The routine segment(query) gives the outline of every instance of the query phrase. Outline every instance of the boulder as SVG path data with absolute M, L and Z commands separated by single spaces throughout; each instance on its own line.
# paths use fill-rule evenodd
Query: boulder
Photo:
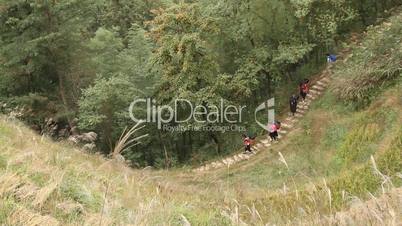
M 92 151 L 93 150 L 97 147 L 96 146 L 94 143 L 89 143 L 91 144 L 85 144 L 83 147 L 84 150 Z
M 78 125 L 79 120 L 77 119 L 79 118 L 74 118 L 71 122 L 71 126 L 73 126 L 73 127 Z
M 58 131 L 58 138 L 64 138 L 62 139 L 69 137 L 70 133 L 69 135 L 69 131 L 68 128 L 63 128 L 65 129 L 62 129 Z
M 117 162 L 124 163 L 125 163 L 125 159 L 124 156 L 123 156 L 120 154 L 116 154 L 115 156 L 114 154 L 114 158 Z
M 70 133 L 73 135 L 79 135 L 79 132 L 78 127 L 73 125 L 71 129 L 70 128 Z
M 94 132 L 90 132 L 86 133 L 83 133 L 80 137 L 82 141 L 92 143 L 96 141 L 98 135 Z
M 68 140 L 70 142 L 74 144 L 78 144 L 79 142 L 79 140 L 76 135 L 73 135 L 69 137 Z

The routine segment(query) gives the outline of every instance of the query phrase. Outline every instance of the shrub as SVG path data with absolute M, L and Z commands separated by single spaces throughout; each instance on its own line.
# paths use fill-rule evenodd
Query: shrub
M 339 83 L 335 90 L 338 97 L 346 102 L 353 102 L 360 106 L 366 106 L 381 90 L 381 88 L 389 84 L 402 75 L 401 58 L 402 60 L 402 45 L 397 45 L 394 43 L 400 43 L 400 38 L 402 34 L 402 16 L 398 15 L 381 26 L 369 27 L 367 32 L 367 36 L 361 46 L 355 47 L 353 57 L 336 68 L 335 74 L 346 81 Z

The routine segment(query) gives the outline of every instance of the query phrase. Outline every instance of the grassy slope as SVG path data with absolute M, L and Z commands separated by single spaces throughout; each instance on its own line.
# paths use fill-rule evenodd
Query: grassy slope
M 351 219 L 356 224 L 381 224 L 380 219 L 387 222 L 401 222 L 401 190 L 392 188 L 401 186 L 401 179 L 396 175 L 402 171 L 402 132 L 401 79 L 394 83 L 386 84 L 367 107 L 357 110 L 335 98 L 339 85 L 348 85 L 348 74 L 344 74 L 340 64 L 335 70 L 334 90 L 328 92 L 318 101 L 314 103 L 311 110 L 287 139 L 273 149 L 260 153 L 256 158 L 229 168 L 196 175 L 183 170 L 164 171 L 132 170 L 111 161 L 107 161 L 100 156 L 88 155 L 66 144 L 57 144 L 36 135 L 18 122 L 0 119 L 0 225 L 179 225 L 188 220 L 194 225 L 222 225 L 247 224 L 260 225 L 267 222 L 276 223 L 318 225 L 330 223 L 323 215 L 332 215 L 339 210 L 338 221 L 344 219 L 345 213 L 358 213 L 363 208 L 355 207 L 348 211 L 350 203 L 358 198 L 365 199 L 371 194 L 380 194 L 382 182 L 385 191 L 392 190 L 385 200 L 384 209 L 373 208 L 362 213 L 376 213 L 376 217 L 370 216 Z M 375 162 L 380 172 L 391 177 L 392 184 L 372 168 L 371 155 L 375 156 Z M 359 58 L 365 46 L 354 47 L 355 58 Z M 401 15 L 390 20 L 394 23 L 402 24 Z M 287 166 L 280 160 L 278 152 L 283 153 Z M 400 51 L 400 42 L 395 42 L 394 51 Z M 354 67 L 346 64 L 342 67 Z

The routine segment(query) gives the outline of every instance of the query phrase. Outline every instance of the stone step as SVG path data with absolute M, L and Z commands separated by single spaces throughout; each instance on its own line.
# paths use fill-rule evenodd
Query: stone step
M 242 153 L 237 156 L 242 160 L 246 159 L 247 154 Z
M 289 133 L 285 130 L 279 130 L 279 134 L 286 134 Z
M 289 128 L 289 129 L 293 128 L 293 125 L 289 123 L 282 123 L 281 127 L 282 126 L 284 128 Z
M 317 84 L 324 87 L 327 87 L 327 83 L 321 81 L 317 81 Z
M 319 76 L 318 80 L 321 80 L 327 77 L 328 77 L 329 73 L 329 70 L 325 70 L 322 74 L 323 75 Z
M 234 156 L 233 157 L 234 161 L 237 162 L 241 161 L 241 159 L 236 155 Z
M 329 83 L 331 80 L 327 77 L 324 78 L 319 81 L 321 81 L 325 83 Z
M 303 117 L 303 114 L 297 113 L 296 112 L 295 117 L 299 118 Z
M 306 98 L 306 100 L 305 101 L 301 101 L 299 105 L 299 106 L 303 107 L 307 107 L 311 104 L 311 100 L 310 100 Z M 308 97 L 310 94 L 307 96 Z
M 313 86 L 312 89 L 315 89 L 321 91 L 326 90 L 324 89 L 326 88 L 321 86 L 317 84 Z
M 264 144 L 265 147 L 270 147 L 272 145 L 269 143 Z
M 269 143 L 269 140 L 265 139 L 260 141 L 262 144 L 266 144 Z
M 229 166 L 234 164 L 235 162 L 236 161 L 232 158 L 227 158 L 227 161 Z
M 298 122 L 299 119 L 295 117 L 292 117 L 292 118 L 287 121 L 289 121 L 294 124 L 294 123 Z
M 299 109 L 303 109 L 306 110 L 310 107 L 307 105 L 297 105 L 298 110 Z
M 320 95 L 321 93 L 321 92 L 313 89 L 309 91 L 313 94 Z
M 312 100 L 314 100 L 318 97 L 315 95 L 310 95 L 310 93 L 307 97 Z

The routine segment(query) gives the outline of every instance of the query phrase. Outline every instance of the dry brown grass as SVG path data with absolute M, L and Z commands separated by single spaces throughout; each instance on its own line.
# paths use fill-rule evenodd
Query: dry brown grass
M 34 199 L 32 205 L 39 208 L 42 208 L 43 206 L 52 194 L 54 192 L 55 192 L 60 185 L 63 179 L 63 174 L 61 173 L 55 172 L 50 182 L 45 186 L 38 190 Z
M 35 197 L 39 190 L 39 187 L 31 183 L 26 183 L 21 186 L 17 188 L 14 195 L 19 200 L 23 200 L 25 201 L 33 199 Z
M 112 151 L 112 157 L 114 158 L 118 158 L 119 154 L 120 155 L 126 150 L 138 144 L 139 141 L 143 138 L 148 136 L 147 134 L 138 136 L 137 137 L 133 137 L 137 132 L 143 128 L 145 127 L 140 125 L 143 123 L 140 121 L 129 130 L 126 129 L 128 128 L 125 128 L 115 146 L 113 150 Z
M 44 216 L 22 207 L 19 207 L 9 216 L 7 222 L 8 220 L 7 225 L 13 225 L 17 226 L 21 225 L 28 226 L 57 226 L 61 224 L 57 221 L 57 220 L 50 216 Z
M 23 180 L 15 173 L 5 173 L 2 175 L 0 175 L 0 198 L 13 194 L 17 189 L 17 188 L 23 184 Z
M 388 192 L 377 198 L 373 196 L 369 201 L 363 201 L 355 198 L 348 210 L 337 212 L 328 216 L 319 216 L 319 212 L 315 214 L 315 217 L 308 219 L 302 219 L 296 222 L 292 222 L 290 225 L 334 225 L 338 226 L 359 225 L 383 225 L 396 226 L 401 225 L 402 219 L 402 188 L 396 188 Z

